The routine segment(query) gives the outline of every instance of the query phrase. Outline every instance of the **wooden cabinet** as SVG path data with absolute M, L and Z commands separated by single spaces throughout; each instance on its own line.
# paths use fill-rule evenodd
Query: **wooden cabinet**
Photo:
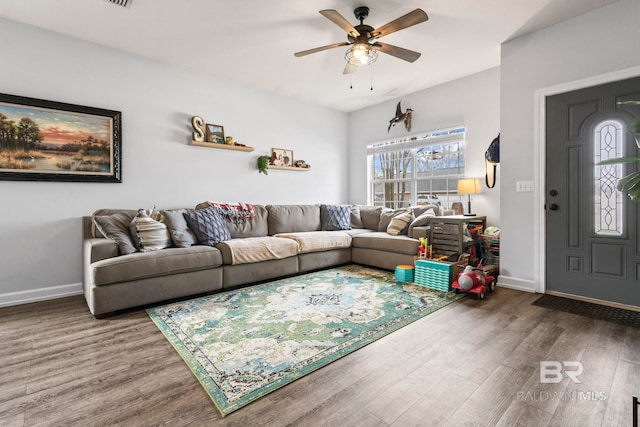
M 486 227 L 486 216 L 473 216 L 455 215 L 453 216 L 445 216 L 433 218 L 430 223 L 429 242 L 432 245 L 434 254 L 444 255 L 448 256 L 465 252 L 467 245 L 474 242 L 464 242 L 464 228 L 470 226 L 482 226 L 483 231 Z

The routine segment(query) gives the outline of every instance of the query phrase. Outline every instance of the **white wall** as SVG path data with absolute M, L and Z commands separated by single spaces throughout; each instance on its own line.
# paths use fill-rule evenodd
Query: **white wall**
M 545 273 L 536 267 L 540 265 L 540 258 L 535 248 L 538 242 L 543 248 L 544 228 L 535 225 L 543 222 L 544 216 L 542 197 L 544 180 L 536 172 L 544 169 L 544 164 L 536 165 L 541 140 L 536 140 L 535 105 L 535 91 L 640 65 L 640 50 L 637 45 L 640 38 L 640 3 L 636 0 L 623 0 L 609 6 L 503 44 L 501 56 L 501 171 L 502 175 L 501 204 L 501 283 L 524 289 L 536 290 Z M 516 193 L 515 182 L 534 180 L 539 184 L 534 193 Z
M 485 167 L 484 152 L 500 130 L 499 118 L 500 114 L 500 71 L 498 67 L 466 77 L 351 113 L 349 128 L 350 141 L 349 190 L 349 199 L 354 203 L 367 203 L 367 165 L 366 146 L 372 143 L 389 139 L 395 137 L 437 130 L 458 125 L 466 125 L 466 177 L 479 177 L 482 184 L 481 194 L 472 197 L 472 208 L 475 213 L 486 216 L 489 225 L 500 225 L 500 184 L 501 166 L 498 166 L 496 187 L 488 189 L 484 183 Z M 387 133 L 388 122 L 395 114 L 397 101 L 402 101 L 402 109 L 413 108 L 411 132 L 407 132 L 403 124 L 398 124 Z
M 0 19 L 0 39 L 3 43 L 0 71 L 0 92 L 4 93 L 121 111 L 123 115 L 123 184 L 22 182 L 0 181 L 0 305 L 27 299 L 44 298 L 79 291 L 81 280 L 81 216 L 90 214 L 98 208 L 189 207 L 207 199 L 256 203 L 340 203 L 348 201 L 348 164 L 347 160 L 348 116 L 343 113 L 278 97 L 144 59 L 86 42 Z M 237 152 L 187 146 L 192 131 L 189 118 L 198 114 L 209 122 L 223 125 L 228 136 L 257 149 L 251 153 Z M 257 156 L 270 153 L 271 147 L 291 148 L 296 159 L 304 159 L 313 166 L 310 172 L 271 171 L 268 176 L 258 173 L 255 164 Z

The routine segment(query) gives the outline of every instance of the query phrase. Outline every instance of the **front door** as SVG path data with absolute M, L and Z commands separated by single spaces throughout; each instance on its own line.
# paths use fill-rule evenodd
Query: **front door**
M 640 156 L 634 137 L 626 132 L 630 121 L 640 115 L 640 77 L 547 97 L 546 104 L 546 290 L 640 307 L 640 218 L 638 205 L 615 189 L 617 180 L 636 169 L 636 165 L 597 166 L 598 161 L 625 156 Z

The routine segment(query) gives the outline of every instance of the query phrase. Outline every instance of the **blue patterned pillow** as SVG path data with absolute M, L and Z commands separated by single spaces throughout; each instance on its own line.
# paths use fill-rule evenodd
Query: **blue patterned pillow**
M 351 205 L 328 205 L 322 204 L 320 207 L 320 211 L 321 229 L 325 231 L 349 230 L 351 221 Z
M 182 213 L 189 227 L 195 235 L 199 243 L 211 246 L 216 246 L 219 242 L 231 239 L 230 233 L 224 222 L 223 216 L 219 209 L 215 207 L 195 210 L 188 210 Z

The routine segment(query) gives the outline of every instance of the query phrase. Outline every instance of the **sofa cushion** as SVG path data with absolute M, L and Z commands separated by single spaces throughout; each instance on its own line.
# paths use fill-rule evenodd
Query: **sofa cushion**
M 266 207 L 269 213 L 268 220 L 268 235 L 274 235 L 280 233 L 298 232 L 313 231 L 317 231 L 321 229 L 320 218 L 320 205 L 267 205 Z
M 231 239 L 229 231 L 224 223 L 223 218 L 218 209 L 214 207 L 195 210 L 186 210 L 183 214 L 189 227 L 194 233 L 199 243 L 205 244 L 209 246 L 214 246 L 222 241 Z
M 297 244 L 294 240 L 278 238 L 271 236 L 256 237 L 237 239 L 233 239 L 221 242 L 216 246 L 221 252 L 224 264 L 231 265 L 245 264 L 291 257 L 297 255 L 299 249 Z
M 322 204 L 320 207 L 320 212 L 321 230 L 326 231 L 334 231 L 350 229 L 351 209 L 351 205 L 332 205 Z
M 129 227 L 132 239 L 138 250 L 144 252 L 164 249 L 172 245 L 172 241 L 166 225 L 159 221 L 154 219 L 148 215 L 144 209 L 139 209 L 138 213 L 131 223 Z
M 135 215 L 132 211 L 124 212 L 115 213 L 108 215 L 93 215 L 93 221 L 100 236 L 106 238 L 113 240 L 117 243 L 119 252 L 122 255 L 132 254 L 137 251 L 134 243 L 130 235 L 129 226 Z
M 409 255 L 417 255 L 418 251 L 419 241 L 403 235 L 393 236 L 385 232 L 372 232 L 370 233 L 364 233 L 354 236 L 352 246 L 355 248 L 364 248 Z
M 289 233 L 280 233 L 275 235 L 275 237 L 290 239 L 296 242 L 299 247 L 298 253 L 306 253 L 323 251 L 344 248 L 348 248 L 351 246 L 352 238 L 348 233 L 341 231 L 315 231 L 313 232 Z
M 166 225 L 167 225 L 171 238 L 176 247 L 186 248 L 198 243 L 194 233 L 189 228 L 186 220 L 183 215 L 187 210 L 185 209 L 175 209 L 171 210 L 166 210 L 162 211 Z
M 412 219 L 412 215 L 411 211 L 406 211 L 398 214 L 393 217 L 390 222 L 386 230 L 388 234 L 393 235 L 406 235 L 410 223 Z
M 378 225 L 380 220 L 380 216 L 382 209 L 380 206 L 367 206 L 361 205 L 359 207 L 361 220 L 365 229 L 378 230 Z
M 151 252 L 140 252 L 114 258 L 106 259 L 92 263 L 90 267 L 92 272 L 95 285 L 105 285 L 144 279 L 166 275 L 202 270 L 222 266 L 222 256 L 218 249 L 207 246 L 199 245 L 188 248 L 168 248 L 161 251 Z

